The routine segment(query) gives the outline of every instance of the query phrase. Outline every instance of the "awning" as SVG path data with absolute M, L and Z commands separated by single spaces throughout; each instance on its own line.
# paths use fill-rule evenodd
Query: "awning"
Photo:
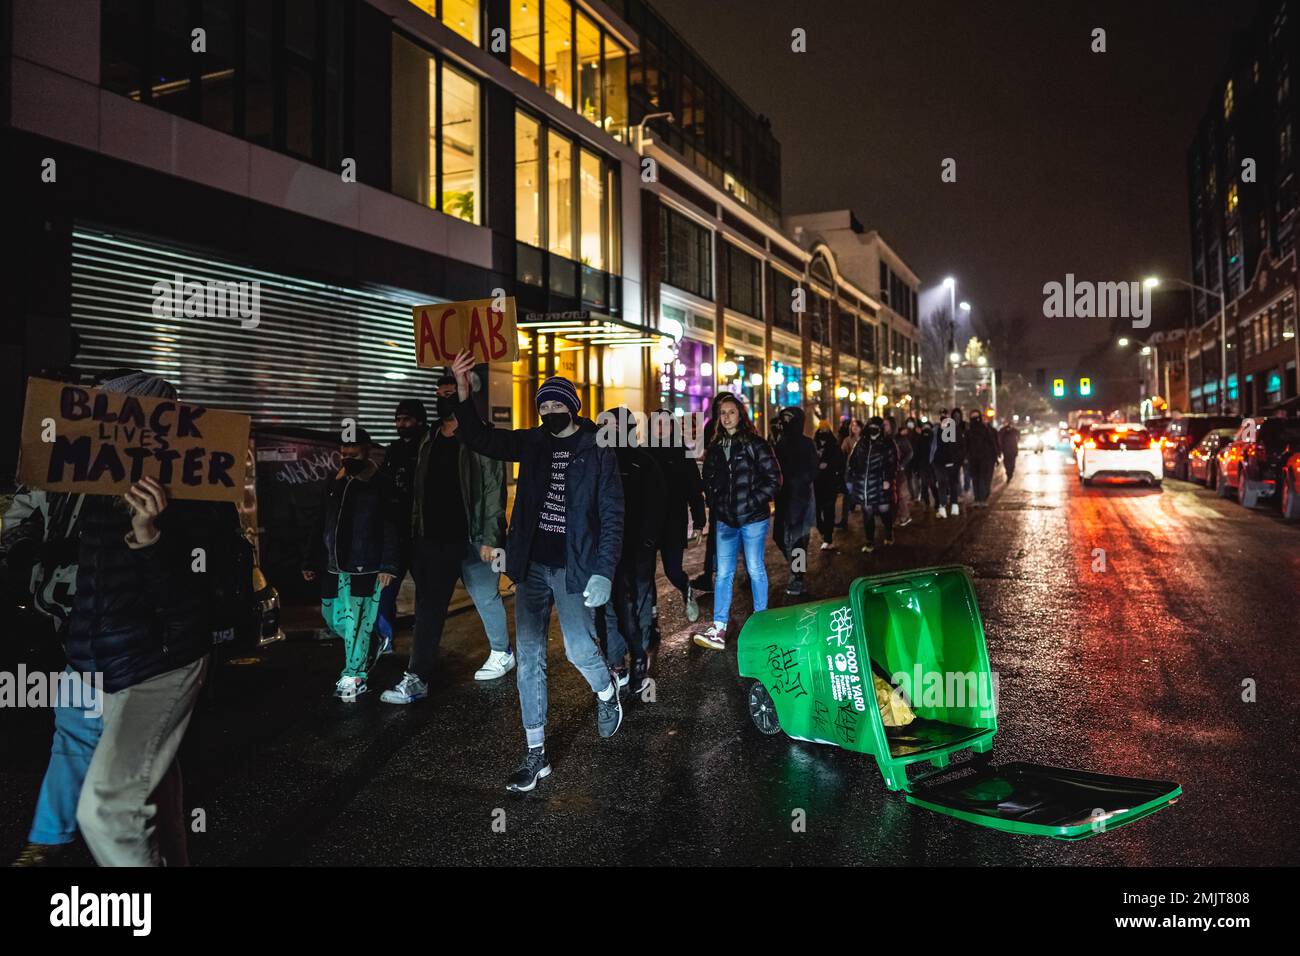
M 604 315 L 584 310 L 552 313 L 525 313 L 518 318 L 517 329 L 528 332 L 559 335 L 567 339 L 585 341 L 592 344 L 643 347 L 655 346 L 672 337 L 662 330 L 627 322 Z

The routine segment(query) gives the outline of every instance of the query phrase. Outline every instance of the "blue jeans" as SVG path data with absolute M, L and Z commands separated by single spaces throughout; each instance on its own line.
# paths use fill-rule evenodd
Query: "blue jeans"
M 103 721 L 101 716 L 88 716 L 84 709 L 57 705 L 53 708 L 55 726 L 49 764 L 42 783 L 32 826 L 28 838 L 30 842 L 44 844 L 66 844 L 72 842 L 78 829 L 76 813 L 84 779 L 102 732 Z
M 715 582 L 713 622 L 725 626 L 729 616 L 738 545 L 743 544 L 745 565 L 750 579 L 754 613 L 767 609 L 768 589 L 764 552 L 770 519 L 765 518 L 737 528 L 722 522 L 717 522 L 717 566 Z
M 524 579 L 516 588 L 516 637 L 517 681 L 523 725 L 526 731 L 544 728 L 547 717 L 547 644 L 552 607 L 557 610 L 566 653 L 569 660 L 580 672 L 594 693 L 607 690 L 612 679 L 596 638 L 594 613 L 601 609 L 586 608 L 582 594 L 567 593 L 565 568 L 549 568 L 531 561 Z

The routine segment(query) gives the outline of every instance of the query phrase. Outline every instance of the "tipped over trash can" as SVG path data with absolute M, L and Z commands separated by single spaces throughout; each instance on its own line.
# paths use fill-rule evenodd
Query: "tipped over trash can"
M 980 825 L 1012 832 L 1075 840 L 1122 826 L 1171 804 L 1182 792 L 1176 783 L 1106 775 L 1019 762 L 996 766 L 990 761 L 996 722 L 996 676 L 990 668 L 982 621 L 969 571 L 961 566 L 945 566 L 856 579 L 847 597 L 761 611 L 748 620 L 738 636 L 738 672 L 753 679 L 748 692 L 749 713 L 759 731 L 832 745 L 873 756 L 888 789 L 905 792 L 908 802 Z M 951 762 L 966 751 L 970 759 Z

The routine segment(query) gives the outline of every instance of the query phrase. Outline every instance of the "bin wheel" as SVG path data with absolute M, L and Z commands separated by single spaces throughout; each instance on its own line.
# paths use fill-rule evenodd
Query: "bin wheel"
M 759 731 L 766 735 L 774 735 L 781 730 L 774 703 L 765 686 L 760 681 L 754 681 L 751 685 L 748 697 L 749 713 L 754 724 Z

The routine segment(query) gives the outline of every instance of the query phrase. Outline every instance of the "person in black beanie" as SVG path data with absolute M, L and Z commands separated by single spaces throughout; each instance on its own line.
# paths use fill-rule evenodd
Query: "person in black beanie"
M 409 530 L 415 472 L 419 448 L 428 430 L 426 408 L 418 398 L 406 398 L 398 402 L 394 415 L 394 425 L 399 437 L 386 448 L 382 469 L 391 484 L 394 510 L 398 520 L 400 540 L 398 561 L 393 580 L 381 593 L 376 627 L 380 640 L 375 660 L 391 652 L 397 617 L 396 602 L 398 593 L 411 565 L 411 539 Z

